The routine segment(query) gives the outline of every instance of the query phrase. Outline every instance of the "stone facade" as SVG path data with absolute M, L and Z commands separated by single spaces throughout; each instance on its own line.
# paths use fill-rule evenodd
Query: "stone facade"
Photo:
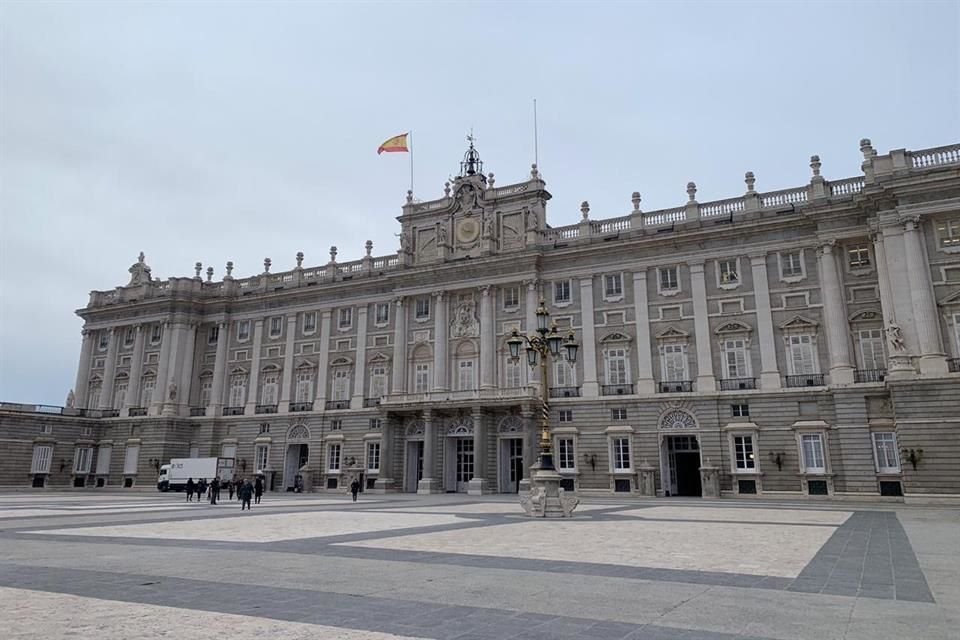
M 154 280 L 142 253 L 123 287 L 90 293 L 76 384 L 66 408 L 0 405 L 0 435 L 9 453 L 0 467 L 0 484 L 60 486 L 153 484 L 157 465 L 173 457 L 220 455 L 235 458 L 239 475 L 263 471 L 276 491 L 291 487 L 299 474 L 308 490 L 343 491 L 355 475 L 372 491 L 516 492 L 534 463 L 540 385 L 548 385 L 555 460 L 567 486 L 581 492 L 675 495 L 960 495 L 960 145 L 879 155 L 863 140 L 863 175 L 833 182 L 821 177 L 819 157 L 811 158 L 812 179 L 805 186 L 773 192 L 756 191 L 754 173 L 746 173 L 744 196 L 700 204 L 694 182 L 683 207 L 645 213 L 635 192 L 627 216 L 594 221 L 584 201 L 580 223 L 557 228 L 546 224 L 547 189 L 535 164 L 527 180 L 500 188 L 472 146 L 442 198 L 422 203 L 408 193 L 400 221 L 400 252 L 375 258 L 370 241 L 362 260 L 338 263 L 336 246 L 324 266 L 304 267 L 300 252 L 293 270 L 275 274 L 268 258 L 260 275 L 234 279 L 232 262 L 219 282 L 198 263 L 193 277 Z M 530 333 L 541 298 L 562 333 L 573 332 L 581 346 L 577 363 L 553 362 L 546 380 L 523 362 L 510 362 L 506 341 L 514 329 Z

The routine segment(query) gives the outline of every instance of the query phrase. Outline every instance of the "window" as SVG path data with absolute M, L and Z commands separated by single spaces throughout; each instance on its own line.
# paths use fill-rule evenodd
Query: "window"
M 604 276 L 604 298 L 622 298 L 623 294 L 622 279 L 622 274 L 609 274 Z
M 610 411 L 610 419 L 613 421 L 623 421 L 627 420 L 627 408 L 611 408 Z
M 788 364 L 790 375 L 801 375 L 817 373 L 817 364 L 814 356 L 813 343 L 814 339 L 812 335 L 790 335 L 785 337 L 788 353 Z
M 554 382 L 556 387 L 575 387 L 576 383 L 575 368 L 568 360 L 562 359 L 554 361 Z
M 375 306 L 375 324 L 380 325 L 385 325 L 389 323 L 390 303 L 377 303 Z
M 850 268 L 868 268 L 871 264 L 869 247 L 865 244 L 860 244 L 849 247 L 848 251 L 848 264 Z
M 135 329 L 131 327 L 126 329 L 124 333 L 124 346 L 127 347 L 133 346 L 135 342 Z
M 271 317 L 269 320 L 269 336 L 272 338 L 277 338 L 281 336 L 282 332 L 283 318 L 281 317 Z
M 573 411 L 569 409 L 560 409 L 559 412 L 559 423 L 569 423 L 573 422 Z
M 723 340 L 722 346 L 724 377 L 728 379 L 746 378 L 750 378 L 750 366 L 746 344 L 746 340 L 741 338 Z
M 678 382 L 687 380 L 687 366 L 686 345 L 682 344 L 662 344 L 660 348 L 662 375 L 662 380 L 666 382 Z
M 387 395 L 387 369 L 385 365 L 376 365 L 372 367 L 371 373 L 369 397 L 373 398 L 378 398 Z
M 748 404 L 731 404 L 731 412 L 733 417 L 750 417 L 749 408 Z
M 626 437 L 617 437 L 611 439 L 613 470 L 616 472 L 631 471 L 630 445 L 630 440 Z
M 95 380 L 89 383 L 87 403 L 87 409 L 95 409 L 99 407 L 102 388 L 102 384 L 100 380 Z
M 460 360 L 458 363 L 458 390 L 462 391 L 473 390 L 474 388 L 474 360 Z
M 382 429 L 382 418 L 371 418 L 369 421 L 369 430 L 373 431 Z
M 415 366 L 415 393 L 427 393 L 430 389 L 430 379 L 431 365 L 428 363 L 417 363 Z
M 237 341 L 247 341 L 250 337 L 250 320 L 240 320 L 237 324 Z
M 338 329 L 349 329 L 352 325 L 352 308 L 341 308 L 338 313 Z
M 110 470 L 110 465 L 112 454 L 112 446 L 99 446 L 96 467 L 96 474 L 109 474 Z
M 306 312 L 303 316 L 303 334 L 311 334 L 316 331 L 317 323 L 317 312 Z
M 822 474 L 826 472 L 822 434 L 819 433 L 815 434 L 801 434 L 802 458 L 803 465 L 805 473 L 813 473 Z
M 339 368 L 334 371 L 332 387 L 332 400 L 339 401 L 348 400 L 350 392 L 350 370 L 343 368 Z
M 425 297 L 419 298 L 415 301 L 415 319 L 420 320 L 425 320 L 430 318 L 430 299 Z
M 204 407 L 211 405 L 212 381 L 212 376 L 204 376 L 200 381 L 199 406 Z
M 141 390 L 140 402 L 139 406 L 143 408 L 148 407 L 151 403 L 153 394 L 155 387 L 155 377 L 151 375 L 152 376 L 145 376 L 142 381 Z
M 883 329 L 877 329 L 861 330 L 858 332 L 863 369 L 869 370 L 885 369 L 884 342 Z
M 48 424 L 45 424 L 41 426 L 41 434 L 48 435 L 52 434 L 52 425 Z
M 150 344 L 156 344 L 160 343 L 162 336 L 162 325 L 158 324 L 151 325 L 151 331 Z
M 612 348 L 605 351 L 605 379 L 607 385 L 623 385 L 629 383 L 629 378 L 627 366 L 627 354 L 626 349 L 620 348 Z
M 233 374 L 230 379 L 230 385 L 229 406 L 234 407 L 238 407 L 244 405 L 246 401 L 246 390 L 247 378 L 246 374 Z
M 679 281 L 678 266 L 658 268 L 658 289 L 659 293 L 672 294 L 679 291 Z
M 342 431 L 342 419 L 330 419 L 329 426 L 331 431 Z
M 53 447 L 48 445 L 39 445 L 34 447 L 31 468 L 31 473 L 49 473 L 51 465 Z
M 562 471 L 574 471 L 576 467 L 576 462 L 574 442 L 573 438 L 566 437 L 557 439 L 557 468 Z
M 507 287 L 503 289 L 503 306 L 504 310 L 515 310 L 519 308 L 520 300 L 520 291 L 519 287 Z
M 259 426 L 259 432 L 261 435 L 264 434 L 269 434 L 270 432 L 270 424 L 268 423 L 261 423 Z
M 505 361 L 504 370 L 504 386 L 507 388 L 518 388 L 522 386 L 522 365 L 518 362 L 514 362 L 511 358 L 507 357 Z
M 338 443 L 330 443 L 328 446 L 328 472 L 340 472 L 341 452 L 341 445 Z
M 126 400 L 126 395 L 128 384 L 126 380 L 117 381 L 114 387 L 114 391 L 112 407 L 115 410 L 121 410 Z
M 960 248 L 960 218 L 937 221 L 936 225 L 938 245 L 939 247 L 948 249 L 955 248 Z
M 894 432 L 876 432 L 872 434 L 874 446 L 877 473 L 900 473 L 900 465 L 896 440 L 896 436 Z
M 722 288 L 726 285 L 738 285 L 740 281 L 739 276 L 738 264 L 736 259 L 724 260 L 718 261 L 718 272 L 719 284 Z
M 368 472 L 378 472 L 380 464 L 380 450 L 381 444 L 378 440 L 373 442 L 368 442 L 366 449 L 366 467 Z
M 219 326 L 215 325 L 208 328 L 208 334 L 207 345 L 213 345 L 217 343 L 219 338 Z
M 269 445 L 265 444 L 256 445 L 255 458 L 254 456 L 255 464 L 255 471 L 258 473 L 268 467 Z
M 277 397 L 279 374 L 275 371 L 271 371 L 264 374 L 261 392 L 261 405 L 277 405 Z
M 107 349 L 109 345 L 110 339 L 110 335 L 109 331 L 105 330 L 100 330 L 98 338 L 98 349 L 102 351 Z
M 571 294 L 571 282 L 568 280 L 563 280 L 554 282 L 554 304 L 566 304 L 570 303 L 572 299 Z
M 754 452 L 753 437 L 750 435 L 733 435 L 735 467 L 739 471 L 755 471 L 756 467 Z
M 139 445 L 128 445 L 125 451 L 125 455 L 123 473 L 129 475 L 136 474 L 138 470 L 139 449 Z
M 780 254 L 781 277 L 785 279 L 788 278 L 802 278 L 804 275 L 804 268 L 801 251 L 795 251 L 785 252 Z

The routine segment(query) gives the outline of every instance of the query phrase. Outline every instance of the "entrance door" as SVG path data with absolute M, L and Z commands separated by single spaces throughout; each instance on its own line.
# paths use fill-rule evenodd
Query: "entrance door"
M 295 485 L 296 477 L 299 473 L 299 469 L 307 464 L 309 449 L 307 444 L 288 444 L 285 460 L 283 480 L 285 489 L 289 491 L 293 491 Z
M 672 495 L 698 497 L 702 496 L 701 478 L 699 469 L 701 464 L 698 440 L 696 436 L 669 436 L 667 440 L 668 461 L 671 489 Z
M 523 438 L 500 438 L 499 443 L 499 460 L 498 476 L 499 480 L 498 489 L 501 493 L 519 493 L 519 485 L 523 475 Z
M 468 483 L 473 476 L 474 464 L 474 443 L 472 438 L 456 438 L 456 492 L 466 492 L 468 488 Z
M 408 441 L 406 445 L 405 460 L 405 476 L 404 491 L 412 493 L 417 493 L 419 480 L 423 479 L 424 442 L 422 441 Z

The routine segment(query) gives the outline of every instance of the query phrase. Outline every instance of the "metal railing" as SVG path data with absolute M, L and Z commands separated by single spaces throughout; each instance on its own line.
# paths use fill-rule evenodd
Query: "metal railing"
M 854 379 L 855 383 L 872 383 L 883 382 L 887 374 L 886 369 L 856 369 L 854 372 Z
M 110 418 L 119 417 L 121 411 L 117 409 L 106 409 L 101 411 L 100 416 L 102 418 Z
M 325 402 L 325 409 L 330 410 L 349 409 L 350 404 L 350 400 L 333 400 Z
M 801 387 L 824 386 L 824 374 L 803 374 L 801 375 L 791 375 L 785 376 L 785 387 Z
M 619 384 L 617 385 L 601 385 L 601 395 L 607 396 L 614 395 L 633 395 L 633 384 Z
M 130 407 L 128 410 L 128 417 L 142 417 L 147 415 L 147 407 Z
M 245 411 L 245 406 L 239 406 L 237 407 L 224 407 L 222 415 L 227 416 L 233 416 L 244 415 Z
M 311 411 L 313 406 L 313 402 L 297 402 L 289 404 L 289 412 L 300 412 Z
M 724 391 L 756 389 L 756 378 L 734 378 L 730 379 L 720 379 L 720 389 Z
M 693 392 L 693 381 L 668 381 L 670 382 L 660 381 L 657 388 L 659 393 L 668 393 Z
M 278 404 L 259 404 L 255 406 L 255 414 L 274 414 L 278 412 Z
M 549 397 L 554 398 L 559 398 L 580 397 L 580 387 L 553 387 L 549 389 Z
M 365 398 L 363 402 L 363 407 L 367 408 L 371 407 L 375 407 L 380 406 L 381 398 L 377 397 L 378 398 Z
M 206 407 L 190 407 L 190 417 L 201 417 L 206 416 Z
M 952 358 L 947 360 L 948 366 L 948 371 L 951 372 L 956 373 L 960 372 L 960 358 Z

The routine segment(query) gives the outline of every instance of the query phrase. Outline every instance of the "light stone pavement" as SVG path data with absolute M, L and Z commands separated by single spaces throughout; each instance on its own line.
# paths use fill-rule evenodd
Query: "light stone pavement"
M 240 512 L 237 502 L 183 504 L 183 494 L 42 492 L 0 496 L 0 637 L 110 640 L 148 638 L 342 638 L 348 640 L 428 639 L 436 640 L 608 638 L 726 640 L 736 638 L 807 640 L 899 638 L 955 639 L 960 617 L 960 510 L 871 503 L 657 500 L 587 500 L 574 520 L 549 522 L 525 519 L 509 496 L 363 496 L 357 504 L 336 496 L 269 495 L 251 512 Z

